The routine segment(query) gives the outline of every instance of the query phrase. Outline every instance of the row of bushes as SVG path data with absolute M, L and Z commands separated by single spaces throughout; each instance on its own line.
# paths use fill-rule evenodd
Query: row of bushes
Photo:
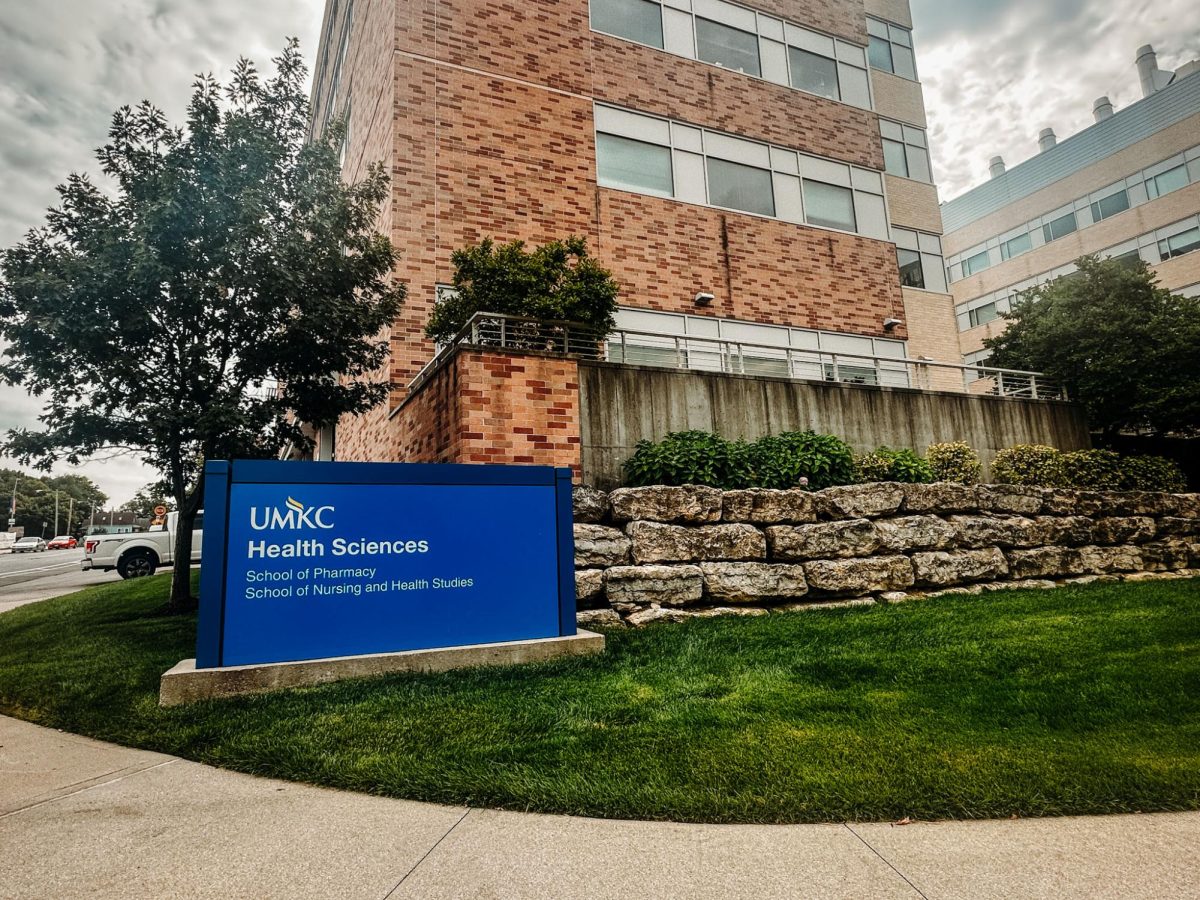
M 1042 445 L 1022 445 L 1000 451 L 992 466 L 993 478 L 997 482 L 1031 486 L 1066 487 L 1094 490 L 1145 490 L 1179 492 L 1186 490 L 1186 479 L 1180 467 L 1172 460 L 1155 456 L 1124 456 L 1109 450 L 1096 449 L 1066 452 Z
M 633 486 L 701 484 L 725 489 L 806 487 L 812 491 L 845 484 L 885 481 L 914 483 L 949 482 L 972 484 L 979 482 L 982 468 L 977 453 L 965 442 L 933 443 L 923 456 L 911 450 L 883 447 L 859 457 L 840 438 L 808 431 L 768 436 L 753 442 L 730 441 L 706 431 L 673 432 L 660 442 L 640 441 L 625 465 L 626 481 Z M 1063 452 L 1044 446 L 1024 445 L 1000 451 L 993 465 L 992 480 L 998 483 L 1105 490 L 1154 490 L 1178 492 L 1186 489 L 1186 480 L 1176 463 L 1160 457 L 1140 456 L 1124 457 L 1107 450 Z

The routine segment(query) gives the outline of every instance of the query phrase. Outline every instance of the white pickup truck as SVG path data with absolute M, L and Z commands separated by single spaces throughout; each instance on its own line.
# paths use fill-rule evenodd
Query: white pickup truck
M 153 575 L 157 568 L 173 564 L 174 548 L 178 517 L 178 512 L 169 512 L 165 525 L 155 526 L 147 532 L 131 534 L 95 534 L 86 536 L 84 545 L 85 553 L 80 565 L 83 570 L 98 569 L 104 571 L 116 570 L 124 579 Z M 203 510 L 196 517 L 192 539 L 192 564 L 199 563 L 201 559 L 203 516 Z

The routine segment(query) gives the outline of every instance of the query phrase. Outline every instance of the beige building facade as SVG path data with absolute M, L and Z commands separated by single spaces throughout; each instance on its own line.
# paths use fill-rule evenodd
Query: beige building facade
M 1050 128 L 1041 133 L 1039 154 L 1007 171 L 1000 157 L 992 158 L 992 179 L 942 206 L 947 269 L 961 351 L 967 363 L 985 363 L 984 339 L 999 334 L 1006 325 L 1002 317 L 1021 292 L 1076 270 L 1075 260 L 1088 253 L 1114 259 L 1144 259 L 1168 290 L 1187 295 L 1200 295 L 1200 203 L 1200 65 L 1194 62 L 1173 73 L 1159 70 L 1152 48 L 1144 47 L 1137 53 L 1144 98 L 1117 112 L 1105 96 L 1094 103 L 1095 124 L 1058 144 Z

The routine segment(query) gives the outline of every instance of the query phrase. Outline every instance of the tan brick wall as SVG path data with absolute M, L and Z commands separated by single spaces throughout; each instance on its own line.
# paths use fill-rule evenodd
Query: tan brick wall
M 865 14 L 879 18 L 910 28 L 912 27 L 912 18 L 908 0 L 865 0 Z
M 1148 138 L 1109 156 L 946 236 L 946 255 L 956 254 L 1102 188 L 1200 143 L 1200 113 L 1162 130 Z
M 937 234 L 942 233 L 942 222 L 936 186 L 891 175 L 885 175 L 885 189 L 887 193 L 890 217 L 893 224 Z
M 955 320 L 953 298 L 949 295 L 907 288 L 903 288 L 903 300 L 909 332 L 908 355 L 910 359 L 926 358 L 934 361 L 948 363 L 962 363 Z M 917 371 L 914 386 L 934 390 L 963 391 L 963 380 L 959 370 L 929 368 Z
M 928 127 L 921 84 L 889 73 L 871 69 L 870 75 L 876 111 L 879 116 L 896 120 L 923 128 Z
M 1200 210 L 1200 182 L 1123 212 L 1101 222 L 1084 228 L 1057 240 L 953 283 L 951 289 L 958 302 L 965 302 L 1068 264 L 1086 254 L 1100 252 L 1137 236 L 1176 222 Z

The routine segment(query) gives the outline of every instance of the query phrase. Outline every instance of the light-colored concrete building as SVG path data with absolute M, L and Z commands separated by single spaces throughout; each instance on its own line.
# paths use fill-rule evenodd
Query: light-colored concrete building
M 962 352 L 968 363 L 984 362 L 983 339 L 998 334 L 1006 325 L 1000 317 L 1020 292 L 1075 270 L 1074 261 L 1086 253 L 1120 259 L 1141 258 L 1153 268 L 1164 288 L 1190 295 L 1200 294 L 1200 238 L 1200 60 L 1172 72 L 1159 70 L 1153 48 L 1144 46 L 1135 58 L 1144 98 L 1119 111 L 1103 96 L 1093 103 L 1094 125 L 1058 143 L 1051 128 L 1040 133 L 1038 155 L 1008 170 L 999 156 L 991 159 L 991 179 L 941 207 L 946 230 L 944 245 Z

